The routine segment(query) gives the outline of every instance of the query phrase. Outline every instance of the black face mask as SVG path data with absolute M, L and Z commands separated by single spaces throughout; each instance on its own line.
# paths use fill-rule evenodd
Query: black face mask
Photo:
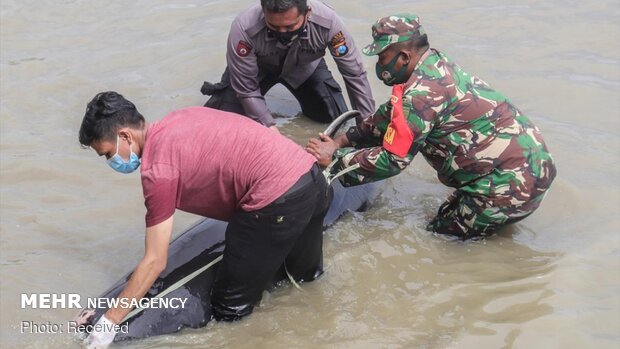
M 296 30 L 293 31 L 281 32 L 272 31 L 274 36 L 281 44 L 285 45 L 289 45 L 300 36 L 306 27 L 306 22 L 304 19 L 304 22 L 302 26 Z

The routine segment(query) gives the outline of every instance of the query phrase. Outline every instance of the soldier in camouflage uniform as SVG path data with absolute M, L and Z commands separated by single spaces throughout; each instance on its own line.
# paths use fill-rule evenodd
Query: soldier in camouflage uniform
M 373 43 L 361 50 L 367 55 L 379 55 L 376 70 L 377 75 L 386 85 L 393 86 L 392 97 L 373 114 L 334 141 L 324 135 L 308 143 L 307 150 L 316 157 L 323 166 L 332 163 L 331 172 L 335 173 L 351 167 L 357 168 L 339 178 L 347 186 L 356 185 L 384 179 L 398 174 L 409 165 L 419 151 L 437 172 L 440 182 L 457 189 L 440 207 L 437 215 L 426 228 L 437 233 L 454 235 L 464 239 L 489 235 L 501 226 L 521 220 L 537 209 L 556 175 L 556 170 L 539 129 L 505 97 L 478 78 L 465 72 L 443 53 L 429 47 L 427 36 L 415 15 L 396 15 L 380 19 L 372 27 Z

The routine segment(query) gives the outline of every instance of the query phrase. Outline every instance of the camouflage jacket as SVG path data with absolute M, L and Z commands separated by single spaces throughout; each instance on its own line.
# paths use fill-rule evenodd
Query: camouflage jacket
M 393 114 L 392 101 L 381 105 L 374 115 L 347 131 L 347 136 L 353 147 L 339 148 L 333 156 L 337 160 L 332 169 L 332 174 L 359 163 L 359 168 L 346 174 L 339 179 L 346 185 L 355 185 L 383 179 L 396 175 L 406 168 L 417 153 L 421 152 L 429 164 L 437 171 L 439 180 L 447 186 L 461 188 L 494 172 L 493 178 L 501 178 L 506 173 L 516 181 L 508 181 L 512 192 L 534 187 L 548 187 L 555 174 L 555 169 L 540 132 L 508 99 L 478 78 L 465 72 L 445 55 L 437 50 L 429 49 L 421 58 L 408 81 L 402 87 L 402 112 L 412 136 L 401 154 L 386 149 L 386 142 L 393 140 L 393 132 L 389 131 Z M 491 186 L 502 186 L 496 181 Z

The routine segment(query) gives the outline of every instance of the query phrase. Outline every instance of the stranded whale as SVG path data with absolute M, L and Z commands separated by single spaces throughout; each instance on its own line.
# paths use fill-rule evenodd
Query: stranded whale
M 210 295 L 219 263 L 225 246 L 225 238 L 226 222 L 206 218 L 201 220 L 181 234 L 170 243 L 167 266 L 144 297 L 152 299 L 161 298 L 158 303 L 162 304 L 164 300 L 184 299 L 184 306 L 150 307 L 135 309 L 119 324 L 126 330 L 118 332 L 114 341 L 143 338 L 176 332 L 185 327 L 196 328 L 205 326 L 211 319 Z M 338 180 L 331 183 L 334 193 L 333 199 L 324 221 L 324 227 L 329 226 L 346 212 L 364 210 L 376 194 L 379 184 L 373 183 L 345 189 Z M 354 117 L 359 117 L 359 113 L 352 111 L 344 114 L 333 122 L 326 130 L 327 135 L 333 136 L 344 123 Z M 131 274 L 129 273 L 102 294 L 100 298 L 114 299 L 124 288 Z M 103 303 L 100 308 L 94 309 L 94 314 L 87 319 L 85 325 L 94 324 L 108 310 Z M 277 275 L 273 287 L 277 282 L 285 279 L 287 275 Z M 85 310 L 78 318 L 84 314 Z

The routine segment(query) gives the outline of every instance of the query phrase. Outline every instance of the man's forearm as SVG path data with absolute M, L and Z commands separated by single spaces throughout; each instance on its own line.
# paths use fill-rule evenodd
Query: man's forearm
M 334 138 L 335 143 L 337 144 L 339 148 L 342 148 L 351 146 L 351 145 L 347 136 L 345 135 L 347 134 L 342 134 Z
M 349 185 L 357 185 L 385 179 L 397 175 L 411 163 L 413 156 L 399 157 L 387 151 L 382 146 L 377 147 L 360 149 L 348 148 L 340 148 L 333 156 L 339 160 L 332 170 L 332 173 L 336 173 L 344 169 L 357 165 L 359 167 L 341 177 L 342 182 Z
M 167 260 L 168 250 L 173 224 L 173 215 L 167 219 L 156 225 L 146 228 L 145 239 L 145 253 L 143 258 L 133 272 L 125 288 L 117 298 L 124 299 L 135 299 L 143 297 L 166 266 Z M 117 324 L 121 322 L 126 315 L 131 311 L 131 308 L 120 308 L 111 308 L 107 311 L 106 316 L 109 320 Z
M 165 267 L 165 261 L 163 262 L 152 259 L 149 260 L 143 259 L 134 270 L 124 290 L 118 296 L 119 299 L 138 299 L 143 297 L 153 284 Z M 132 309 L 128 308 L 119 307 L 117 308 L 110 308 L 105 314 L 108 319 L 118 325 Z
M 374 114 L 375 108 L 375 102 L 373 98 L 371 90 L 365 72 L 359 76 L 354 77 L 348 76 L 343 76 L 348 95 L 349 95 L 352 108 L 358 110 L 361 114 L 362 119 L 365 119 Z
M 267 107 L 264 97 L 240 97 L 239 100 L 242 105 L 247 116 L 264 125 L 268 127 L 275 125 L 273 118 Z

